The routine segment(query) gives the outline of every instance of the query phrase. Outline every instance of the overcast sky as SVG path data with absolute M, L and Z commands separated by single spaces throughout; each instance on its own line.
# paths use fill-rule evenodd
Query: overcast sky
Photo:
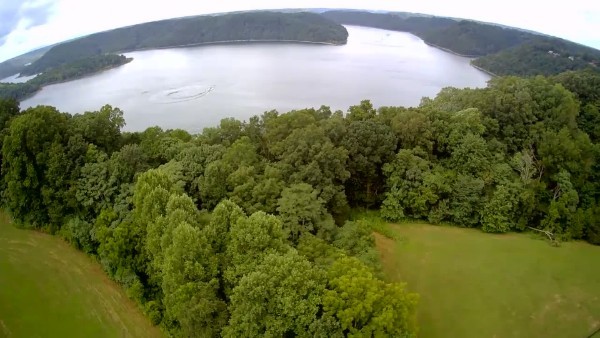
M 301 0 L 263 0 L 241 1 L 218 0 L 214 1 L 192 0 L 0 0 L 0 62 L 33 49 L 91 33 L 127 25 L 168 18 L 209 13 L 239 10 L 285 8 L 310 8 L 314 7 L 372 9 L 414 12 L 487 21 L 528 29 L 568 39 L 600 49 L 600 0 L 543 1 L 539 0 L 492 0 L 486 1 L 464 0 L 422 0 L 416 1 L 368 0 Z

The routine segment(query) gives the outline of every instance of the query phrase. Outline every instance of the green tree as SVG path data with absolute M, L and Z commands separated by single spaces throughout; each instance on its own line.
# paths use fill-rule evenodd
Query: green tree
M 507 232 L 515 228 L 515 210 L 518 206 L 518 202 L 519 192 L 514 187 L 502 185 L 498 185 L 489 202 L 488 200 L 483 209 L 481 218 L 482 230 L 486 232 L 493 232 L 502 233 Z
M 398 141 L 390 127 L 377 121 L 368 120 L 366 121 L 357 121 L 351 122 L 347 129 L 347 133 L 343 141 L 343 145 L 348 152 L 348 161 L 346 167 L 350 173 L 350 177 L 346 183 L 346 193 L 354 204 L 369 207 L 376 205 L 380 202 L 380 196 L 384 189 L 384 182 L 382 172 L 382 168 L 383 164 L 388 162 L 394 157 Z
M 82 135 L 87 142 L 94 144 L 109 155 L 120 148 L 121 144 L 121 130 L 125 125 L 125 120 L 123 116 L 123 112 L 118 108 L 114 108 L 109 105 L 104 105 L 99 111 L 93 112 L 87 112 L 81 115 L 74 115 L 72 123 L 73 127 L 77 133 Z
M 377 113 L 372 104 L 369 100 L 362 100 L 359 105 L 351 106 L 348 110 L 347 119 L 351 121 L 364 121 L 372 119 L 375 117 Z
M 224 273 L 224 276 L 227 283 L 225 289 L 228 293 L 238 285 L 243 276 L 253 271 L 261 262 L 265 256 L 271 253 L 284 253 L 290 249 L 285 243 L 281 222 L 277 217 L 260 212 L 257 212 L 248 217 L 241 217 L 231 224 L 229 234 L 229 240 L 226 250 L 226 255 L 227 267 Z
M 344 332 L 349 337 L 416 337 L 417 329 L 415 318 L 418 295 L 406 292 L 404 284 L 388 284 L 375 278 L 370 270 L 356 258 L 344 257 L 335 262 L 329 270 L 327 288 L 324 292 L 323 299 L 323 309 L 326 315 L 330 315 L 339 321 Z
M 234 288 L 229 307 L 231 316 L 228 326 L 223 329 L 223 337 L 258 336 L 278 337 L 285 336 L 296 336 L 307 337 L 312 336 L 309 331 L 318 314 L 322 295 L 326 283 L 325 274 L 311 265 L 307 260 L 292 250 L 285 254 L 268 254 L 258 266 L 242 278 L 239 284 Z
M 303 183 L 290 186 L 282 191 L 281 197 L 278 201 L 278 209 L 279 215 L 283 222 L 284 229 L 287 234 L 293 241 L 297 241 L 301 234 L 306 233 L 315 233 L 319 230 L 318 227 L 320 220 L 325 216 L 326 210 L 324 206 L 324 201 L 318 197 L 318 191 L 314 190 L 310 185 Z
M 2 170 L 6 189 L 6 207 L 10 212 L 16 222 L 23 224 L 29 224 L 35 227 L 40 227 L 48 225 L 54 230 L 58 229 L 62 223 L 64 214 L 61 208 L 70 205 L 65 199 L 66 191 L 55 191 L 56 188 L 64 189 L 70 178 L 70 158 L 65 158 L 65 150 L 69 137 L 69 122 L 70 116 L 60 113 L 54 108 L 46 106 L 39 106 L 27 110 L 12 120 L 4 138 L 2 152 L 3 166 Z M 49 172 L 52 178 L 59 181 L 50 182 Z
M 429 204 L 436 201 L 437 197 L 429 190 L 424 185 L 424 177 L 430 171 L 432 166 L 429 161 L 420 156 L 424 156 L 423 152 L 418 148 L 414 150 L 400 150 L 393 161 L 384 165 L 383 171 L 387 178 L 388 191 L 381 208 L 382 216 L 387 219 L 393 221 L 397 221 L 407 217 L 424 217 L 428 214 L 429 208 Z
M 162 289 L 165 295 L 164 302 L 167 316 L 176 319 L 181 329 L 183 337 L 213 337 L 218 335 L 222 327 L 226 324 L 227 319 L 226 304 L 218 298 L 219 282 L 217 275 L 218 263 L 207 240 L 198 229 L 184 222 L 176 226 L 171 235 L 171 243 L 166 249 L 164 255 Z

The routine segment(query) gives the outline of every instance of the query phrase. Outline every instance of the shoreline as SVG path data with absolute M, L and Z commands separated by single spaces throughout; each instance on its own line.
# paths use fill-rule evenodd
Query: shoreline
M 456 52 L 453 51 L 447 48 L 442 47 L 432 43 L 430 43 L 426 41 L 421 38 L 425 44 L 429 45 L 430 46 L 441 50 L 455 55 L 468 58 L 473 58 L 471 59 L 477 58 L 482 56 L 480 55 L 473 55 L 463 54 Z
M 246 39 L 242 40 L 223 40 L 207 42 L 202 42 L 189 44 L 168 46 L 158 47 L 152 47 L 135 49 L 119 51 L 114 53 L 122 53 L 120 54 L 142 51 L 158 50 L 167 49 L 183 48 L 216 45 L 228 45 L 243 44 L 266 43 L 283 43 L 306 44 L 322 45 L 333 46 L 341 46 L 347 44 L 347 41 L 342 43 L 328 42 L 313 41 L 303 40 L 292 40 L 270 39 Z
M 493 77 L 497 77 L 500 76 L 496 74 L 483 68 L 473 64 L 474 63 L 470 62 L 470 65 L 475 68 Z
M 127 56 L 126 62 L 120 64 L 107 67 L 100 69 L 90 73 L 72 78 L 67 79 L 53 82 L 46 83 L 40 86 L 37 90 L 25 96 L 18 101 L 22 102 L 34 96 L 47 86 L 64 83 L 77 80 L 82 79 L 86 77 L 98 74 L 109 70 L 114 69 L 131 62 L 135 59 Z
M 429 46 L 436 48 L 448 53 L 453 54 L 457 56 L 464 57 L 472 59 L 469 63 L 470 65 L 478 70 L 483 72 L 493 77 L 498 77 L 498 75 L 474 64 L 473 65 L 473 61 L 482 56 L 471 55 L 467 55 L 458 53 L 446 48 L 430 43 L 422 39 L 424 43 L 428 45 Z

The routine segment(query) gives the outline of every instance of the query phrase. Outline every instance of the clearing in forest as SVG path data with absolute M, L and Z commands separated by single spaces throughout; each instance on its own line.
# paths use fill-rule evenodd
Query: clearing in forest
M 78 251 L 57 237 L 30 230 L 17 229 L 11 223 L 6 214 L 0 212 L 0 337 L 162 337 L 160 330 L 152 325 L 139 309 L 125 294 L 121 288 L 107 277 L 99 265 L 83 253 Z
M 407 282 L 409 289 L 420 294 L 418 315 L 420 331 L 419 336 L 424 338 L 439 337 L 561 337 L 585 338 L 600 327 L 600 247 L 581 242 L 567 242 L 558 247 L 553 247 L 543 240 L 533 239 L 531 235 L 519 234 L 491 235 L 478 230 L 446 226 L 435 226 L 423 224 L 391 225 L 398 237 L 395 241 L 376 234 L 377 245 L 381 253 L 385 273 L 391 280 Z

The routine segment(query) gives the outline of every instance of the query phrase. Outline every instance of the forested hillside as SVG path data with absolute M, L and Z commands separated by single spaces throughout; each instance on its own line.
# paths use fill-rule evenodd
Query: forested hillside
M 122 55 L 108 54 L 103 55 L 97 55 L 78 60 L 52 68 L 24 83 L 0 83 L 0 99 L 13 99 L 19 101 L 23 100 L 39 91 L 43 86 L 75 79 L 104 70 L 122 65 L 133 60 Z
M 410 13 L 376 13 L 356 11 L 329 11 L 321 14 L 337 23 L 409 32 L 421 38 L 427 43 L 458 54 L 480 58 L 474 60 L 473 64 L 493 74 L 526 76 L 539 75 L 555 75 L 565 71 L 589 69 L 600 72 L 600 51 L 565 40 L 496 25 L 459 19 L 452 19 L 429 16 L 416 16 Z
M 600 51 L 564 40 L 556 38 L 542 37 L 537 37 L 526 42 L 514 47 L 507 49 L 495 54 L 484 56 L 473 61 L 473 64 L 498 75 L 503 75 L 518 74 L 523 76 L 546 75 L 553 75 L 568 71 L 585 69 L 589 69 L 595 71 L 600 71 Z
M 373 107 L 368 100 L 349 108 L 347 115 L 324 107 L 281 113 L 271 111 L 242 122 L 229 118 L 197 135 L 154 127 L 138 133 L 120 132 L 125 123 L 121 110 L 106 105 L 98 111 L 73 116 L 43 105 L 20 112 L 16 101 L 1 101 L 3 204 L 17 225 L 37 228 L 61 235 L 78 248 L 97 258 L 111 278 L 122 284 L 153 321 L 175 335 L 236 337 L 246 335 L 343 337 L 353 335 L 414 336 L 418 330 L 414 319 L 417 296 L 406 291 L 403 284 L 390 284 L 380 280 L 378 255 L 374 248 L 373 223 L 348 219 L 352 208 L 380 209 L 386 220 L 421 219 L 437 224 L 448 223 L 495 233 L 542 230 L 557 240 L 582 239 L 600 245 L 600 170 L 598 73 L 569 72 L 552 78 L 495 77 L 484 89 L 444 89 L 434 99 L 424 99 L 419 108 Z
M 52 46 L 41 48 L 19 56 L 10 59 L 0 63 L 0 79 L 2 79 L 13 75 L 18 74 L 25 68 L 27 64 L 31 63 L 43 56 Z
M 463 20 L 464 21 L 454 22 L 451 26 L 441 29 L 428 32 L 420 36 L 428 43 L 451 50 L 456 53 L 464 55 L 479 56 L 491 54 L 517 45 L 533 37 L 533 34 L 513 29 L 504 28 L 488 24 L 484 24 L 471 21 Z
M 112 30 L 91 35 L 55 46 L 42 57 L 23 70 L 22 74 L 31 75 L 43 72 L 48 69 L 91 56 L 109 53 L 118 53 L 136 50 L 162 48 L 224 41 L 247 40 L 289 40 L 341 44 L 346 43 L 348 33 L 344 27 L 314 13 L 287 13 L 258 11 L 256 12 L 247 12 L 179 18 L 146 23 Z

